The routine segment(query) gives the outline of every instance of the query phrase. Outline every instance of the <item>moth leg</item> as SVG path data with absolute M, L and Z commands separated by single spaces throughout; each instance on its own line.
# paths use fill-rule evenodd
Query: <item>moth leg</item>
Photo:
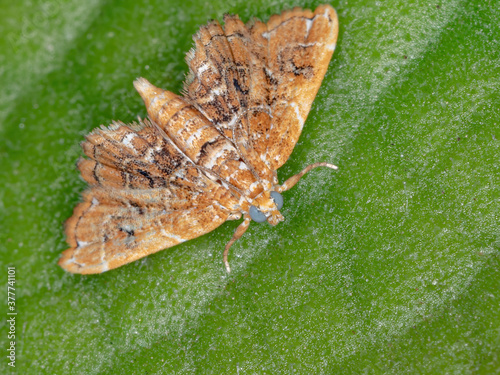
M 311 170 L 318 167 L 324 166 L 333 169 L 338 169 L 338 167 L 332 164 L 330 164 L 325 162 L 321 162 L 319 163 L 315 163 L 308 166 L 303 170 L 299 173 L 291 177 L 284 182 L 277 190 L 280 192 L 286 191 L 290 189 L 296 184 L 297 184 L 302 177 Z
M 230 241 L 226 244 L 225 249 L 223 255 L 223 259 L 227 272 L 230 273 L 230 267 L 228 261 L 228 254 L 229 250 L 233 243 L 237 241 L 246 231 L 248 228 L 251 221 L 250 215 L 246 214 L 245 213 L 244 220 L 237 228 Z

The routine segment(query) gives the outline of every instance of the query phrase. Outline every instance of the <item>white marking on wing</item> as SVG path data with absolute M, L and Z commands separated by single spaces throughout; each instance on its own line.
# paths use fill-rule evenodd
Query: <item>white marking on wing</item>
M 189 137 L 186 141 L 186 143 L 188 148 L 192 147 L 192 142 L 197 139 L 199 139 L 200 136 L 205 130 L 206 129 L 212 126 L 211 123 L 210 125 L 206 125 L 200 128 Z
M 300 126 L 301 130 L 303 126 L 305 121 L 304 120 L 300 114 L 299 108 L 297 104 L 294 102 L 290 103 L 290 104 L 295 110 L 296 116 L 299 122 Z
M 196 72 L 199 77 L 202 74 L 206 71 L 210 69 L 210 67 L 208 63 L 205 63 L 199 67 Z
M 227 128 L 229 128 L 233 127 L 236 122 L 238 121 L 239 117 L 237 114 L 235 115 L 234 115 L 230 122 L 229 122 L 227 126 L 229 127 Z
M 134 228 L 132 226 L 128 225 L 124 225 L 122 226 L 121 227 L 121 228 L 123 231 L 130 232 L 134 231 Z
M 148 148 L 146 156 L 145 155 L 145 160 L 149 162 L 153 162 L 154 158 L 154 150 L 150 148 Z
M 298 43 L 298 46 L 306 48 L 314 46 L 318 43 L 316 42 L 312 42 L 310 43 Z
M 179 242 L 179 243 L 184 242 L 187 240 L 177 235 L 170 233 L 168 233 L 165 229 L 161 229 L 161 231 L 160 233 L 164 236 L 175 240 Z
M 332 51 L 334 51 L 336 47 L 336 43 L 331 43 L 333 44 L 329 44 L 325 46 L 326 49 Z
M 134 133 L 128 133 L 123 139 L 122 143 L 131 149 L 135 151 L 135 148 L 131 142 L 136 136 L 136 134 Z
M 260 184 L 258 183 L 260 182 L 256 181 L 254 182 L 249 186 L 248 190 L 251 192 L 255 191 L 257 187 Z
M 265 66 L 265 71 L 268 76 L 272 78 L 273 78 L 273 72 L 269 69 L 266 67 Z
M 218 96 L 219 95 L 220 95 L 225 91 L 218 87 L 215 88 L 214 87 L 211 91 L 212 94 L 213 92 L 213 94 Z
M 308 36 L 313 23 L 313 20 L 311 19 L 306 19 L 306 39 L 307 37 Z
M 210 162 L 206 165 L 205 166 L 206 168 L 211 169 L 215 164 L 219 158 L 223 156 L 226 152 L 234 150 L 234 148 L 231 144 L 227 143 L 229 144 L 225 144 L 224 147 L 219 150 L 216 154 L 212 156 Z

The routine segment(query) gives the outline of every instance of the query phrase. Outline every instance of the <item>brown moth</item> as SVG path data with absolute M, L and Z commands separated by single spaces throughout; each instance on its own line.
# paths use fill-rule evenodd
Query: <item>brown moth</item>
M 339 24 L 334 9 L 328 5 L 321 5 L 314 12 L 297 8 L 272 16 L 267 23 L 255 20 L 245 24 L 236 15 L 225 15 L 223 28 L 216 20 L 201 27 L 194 37 L 194 47 L 186 56 L 189 69 L 182 96 L 157 88 L 141 77 L 133 83 L 144 101 L 149 118 L 129 125 L 115 121 L 108 127 L 101 126 L 87 135 L 81 147 L 88 158 L 80 158 L 77 164 L 83 178 L 90 186 L 83 194 L 83 201 L 75 207 L 73 215 L 65 224 L 66 235 L 70 248 L 63 252 L 58 264 L 69 272 L 85 274 L 101 273 L 210 232 L 228 220 L 244 219 L 225 248 L 223 259 L 229 273 L 228 252 L 231 245 L 244 234 L 252 220 L 276 225 L 284 219 L 279 211 L 283 203 L 282 192 L 291 188 L 311 169 L 321 166 L 337 169 L 333 164 L 314 163 L 279 186 L 276 170 L 286 162 L 294 148 L 324 76 L 336 44 Z

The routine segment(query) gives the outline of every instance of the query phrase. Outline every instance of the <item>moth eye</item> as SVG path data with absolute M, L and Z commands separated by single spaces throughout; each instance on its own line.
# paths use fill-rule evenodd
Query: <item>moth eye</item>
M 278 210 L 279 210 L 283 207 L 283 203 L 284 203 L 283 197 L 279 192 L 273 191 L 270 194 L 276 205 Z
M 263 222 L 267 220 L 266 216 L 256 207 L 252 205 L 250 208 L 249 213 L 252 220 L 259 223 Z

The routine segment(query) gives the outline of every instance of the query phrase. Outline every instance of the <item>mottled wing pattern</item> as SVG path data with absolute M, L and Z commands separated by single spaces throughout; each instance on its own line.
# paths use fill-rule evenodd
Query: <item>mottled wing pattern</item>
M 296 8 L 271 17 L 267 23 L 265 32 L 262 25 L 256 24 L 253 34 L 257 43 L 264 45 L 266 39 L 268 46 L 268 57 L 267 61 L 271 83 L 270 90 L 270 98 L 272 118 L 270 128 L 266 136 L 253 140 L 258 144 L 257 149 L 262 150 L 266 144 L 266 150 L 262 151 L 273 169 L 278 169 L 287 161 L 294 147 L 300 136 L 303 126 L 322 81 L 335 48 L 338 32 L 338 20 L 334 9 L 329 5 L 321 5 L 313 12 Z
M 194 106 L 222 133 L 230 139 L 233 139 L 233 132 L 241 107 L 241 102 L 238 93 L 239 86 L 238 82 L 239 78 L 237 70 L 227 38 L 220 24 L 214 20 L 202 26 L 193 37 L 195 46 L 187 53 L 186 60 L 190 69 L 184 85 L 185 96 L 190 99 Z
M 167 91 L 156 87 L 143 78 L 139 78 L 133 83 L 144 100 L 149 116 L 163 133 L 183 151 L 199 168 L 206 172 L 209 177 L 218 181 L 231 189 L 241 196 L 258 176 L 245 163 L 233 142 L 226 137 L 186 99 Z
M 194 37 L 195 47 L 186 55 L 190 71 L 184 87 L 185 93 L 195 107 L 209 119 L 217 128 L 237 145 L 246 162 L 252 165 L 262 178 L 267 178 L 288 159 L 300 135 L 304 123 L 332 56 L 338 33 L 337 15 L 330 5 L 318 6 L 315 12 L 298 8 L 272 16 L 267 24 L 255 20 L 246 25 L 236 16 L 225 16 L 224 30 L 216 20 L 202 27 Z
M 89 185 L 98 185 L 115 188 L 164 188 L 173 186 L 180 187 L 190 187 L 193 192 L 196 188 L 203 187 L 207 179 L 198 173 L 196 167 L 167 137 L 163 137 L 156 125 L 147 120 L 140 124 L 133 124 L 128 126 L 120 122 L 114 122 L 109 128 L 103 127 L 96 129 L 86 136 L 86 141 L 81 144 L 84 152 L 90 159 L 81 158 L 78 162 L 78 168 L 82 171 L 82 176 Z
M 161 131 L 153 124 L 147 122 L 128 126 L 117 122 L 108 128 L 97 129 L 87 136 L 87 141 L 82 144 L 85 153 L 90 159 L 80 159 L 78 165 L 84 179 L 91 187 L 83 194 L 83 202 L 76 206 L 73 216 L 66 222 L 66 236 L 71 247 L 64 252 L 59 264 L 70 272 L 87 274 L 104 272 L 211 231 L 226 221 L 233 207 L 224 207 L 218 202 L 228 202 L 233 204 L 237 202 L 230 191 L 209 179 L 167 138 L 161 135 Z
M 66 224 L 67 239 L 71 248 L 64 252 L 59 262 L 62 267 L 71 272 L 85 274 L 100 273 L 115 268 L 156 252 L 212 231 L 227 220 L 229 212 L 215 202 L 202 206 L 167 211 L 162 202 L 169 197 L 158 193 L 158 199 L 151 199 L 151 191 L 130 191 L 110 194 L 109 190 L 94 188 L 84 193 L 83 200 L 75 209 L 74 214 Z M 145 206 L 141 199 L 151 202 Z
M 269 168 L 251 144 L 251 135 L 250 123 L 255 122 L 263 123 L 264 128 L 270 121 L 270 108 L 268 104 L 269 94 L 265 74 L 265 51 L 254 51 L 252 38 L 247 27 L 237 16 L 226 15 L 225 20 L 225 29 L 216 21 L 212 21 L 201 27 L 197 34 L 193 36 L 195 47 L 187 55 L 186 60 L 190 69 L 184 86 L 185 96 L 222 134 L 234 144 L 243 160 L 261 180 L 277 183 L 274 171 Z

